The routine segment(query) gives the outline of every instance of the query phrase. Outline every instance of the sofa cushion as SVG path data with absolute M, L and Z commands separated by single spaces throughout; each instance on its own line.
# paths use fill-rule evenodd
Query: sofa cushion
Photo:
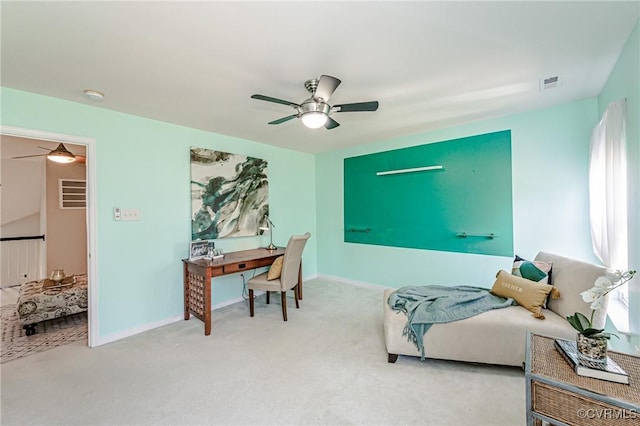
M 511 306 L 506 308 L 493 310 L 462 320 L 440 324 L 434 324 L 424 336 L 425 357 L 432 358 L 505 365 L 521 366 L 525 359 L 526 337 L 528 331 L 539 334 L 566 339 L 574 339 L 576 332 L 567 321 L 549 310 L 543 309 L 542 314 L 546 316 L 546 321 L 540 321 L 534 318 L 529 311 L 520 306 Z M 384 331 L 387 353 L 414 356 L 420 356 L 417 346 L 402 335 L 407 321 L 406 315 L 390 308 L 386 300 L 395 289 L 387 289 L 384 293 Z
M 491 292 L 497 296 L 514 299 L 518 304 L 533 313 L 535 318 L 541 319 L 545 319 L 541 311 L 548 294 L 552 291 L 553 287 L 550 285 L 537 282 L 524 278 L 512 275 L 502 269 L 497 275 L 493 286 Z
M 561 256 L 546 252 L 539 252 L 535 259 L 540 261 L 551 262 L 553 265 L 552 285 L 560 291 L 561 295 L 560 299 L 553 299 L 548 301 L 548 308 L 563 318 L 572 315 L 576 312 L 580 312 L 589 317 L 591 314 L 590 304 L 584 302 L 580 294 L 582 292 L 592 288 L 597 278 L 604 275 L 606 271 L 605 267 Z M 604 299 L 603 307 L 594 313 L 594 319 L 593 324 L 595 328 L 604 328 L 608 301 L 608 297 Z

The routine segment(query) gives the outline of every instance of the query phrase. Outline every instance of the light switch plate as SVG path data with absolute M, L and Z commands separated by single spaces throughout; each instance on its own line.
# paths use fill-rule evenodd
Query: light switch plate
M 117 221 L 139 221 L 141 217 L 141 213 L 139 209 L 122 209 L 115 207 L 114 210 L 114 219 Z
M 139 209 L 121 209 L 121 220 L 124 221 L 139 221 L 141 216 L 140 211 Z

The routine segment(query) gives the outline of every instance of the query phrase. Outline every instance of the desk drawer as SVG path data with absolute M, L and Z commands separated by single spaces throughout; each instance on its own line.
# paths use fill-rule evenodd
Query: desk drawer
M 196 274 L 205 277 L 206 273 L 207 266 L 192 263 L 188 263 L 187 270 L 190 273 Z M 217 266 L 215 267 L 209 267 L 210 273 L 211 271 L 211 276 L 218 276 L 223 274 L 223 266 Z
M 270 265 L 273 263 L 274 259 L 267 258 L 267 259 L 250 260 L 245 262 L 240 262 L 228 265 L 224 265 L 224 273 L 227 274 L 248 270 Z

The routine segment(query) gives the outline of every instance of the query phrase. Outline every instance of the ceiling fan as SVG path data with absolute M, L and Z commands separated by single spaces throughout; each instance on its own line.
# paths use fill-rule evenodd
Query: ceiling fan
M 344 104 L 331 106 L 327 103 L 330 97 L 342 81 L 332 76 L 323 75 L 318 79 L 313 79 L 307 80 L 304 84 L 305 88 L 311 93 L 311 97 L 305 100 L 300 104 L 263 95 L 257 94 L 252 95 L 251 98 L 290 106 L 296 110 L 295 114 L 272 121 L 267 124 L 273 125 L 280 124 L 295 118 L 300 118 L 305 126 L 313 129 L 323 127 L 329 130 L 338 127 L 339 123 L 329 116 L 334 113 L 341 112 L 376 111 L 379 105 L 378 101 L 374 101 Z
M 43 149 L 50 152 L 47 154 L 40 154 L 21 156 L 12 157 L 12 159 L 17 159 L 33 157 L 46 156 L 50 160 L 59 163 L 73 163 L 71 162 L 86 163 L 86 156 L 75 155 L 66 149 L 63 143 L 60 143 L 57 148 L 53 150 L 43 147 L 39 146 L 37 147 Z

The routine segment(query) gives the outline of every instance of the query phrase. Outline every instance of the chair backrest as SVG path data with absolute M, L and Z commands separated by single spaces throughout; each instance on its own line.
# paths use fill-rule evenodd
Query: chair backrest
M 281 291 L 285 291 L 295 287 L 298 281 L 298 275 L 302 254 L 307 241 L 310 237 L 312 235 L 308 232 L 303 235 L 297 235 L 291 236 L 286 247 L 283 262 L 280 279 L 281 287 Z

